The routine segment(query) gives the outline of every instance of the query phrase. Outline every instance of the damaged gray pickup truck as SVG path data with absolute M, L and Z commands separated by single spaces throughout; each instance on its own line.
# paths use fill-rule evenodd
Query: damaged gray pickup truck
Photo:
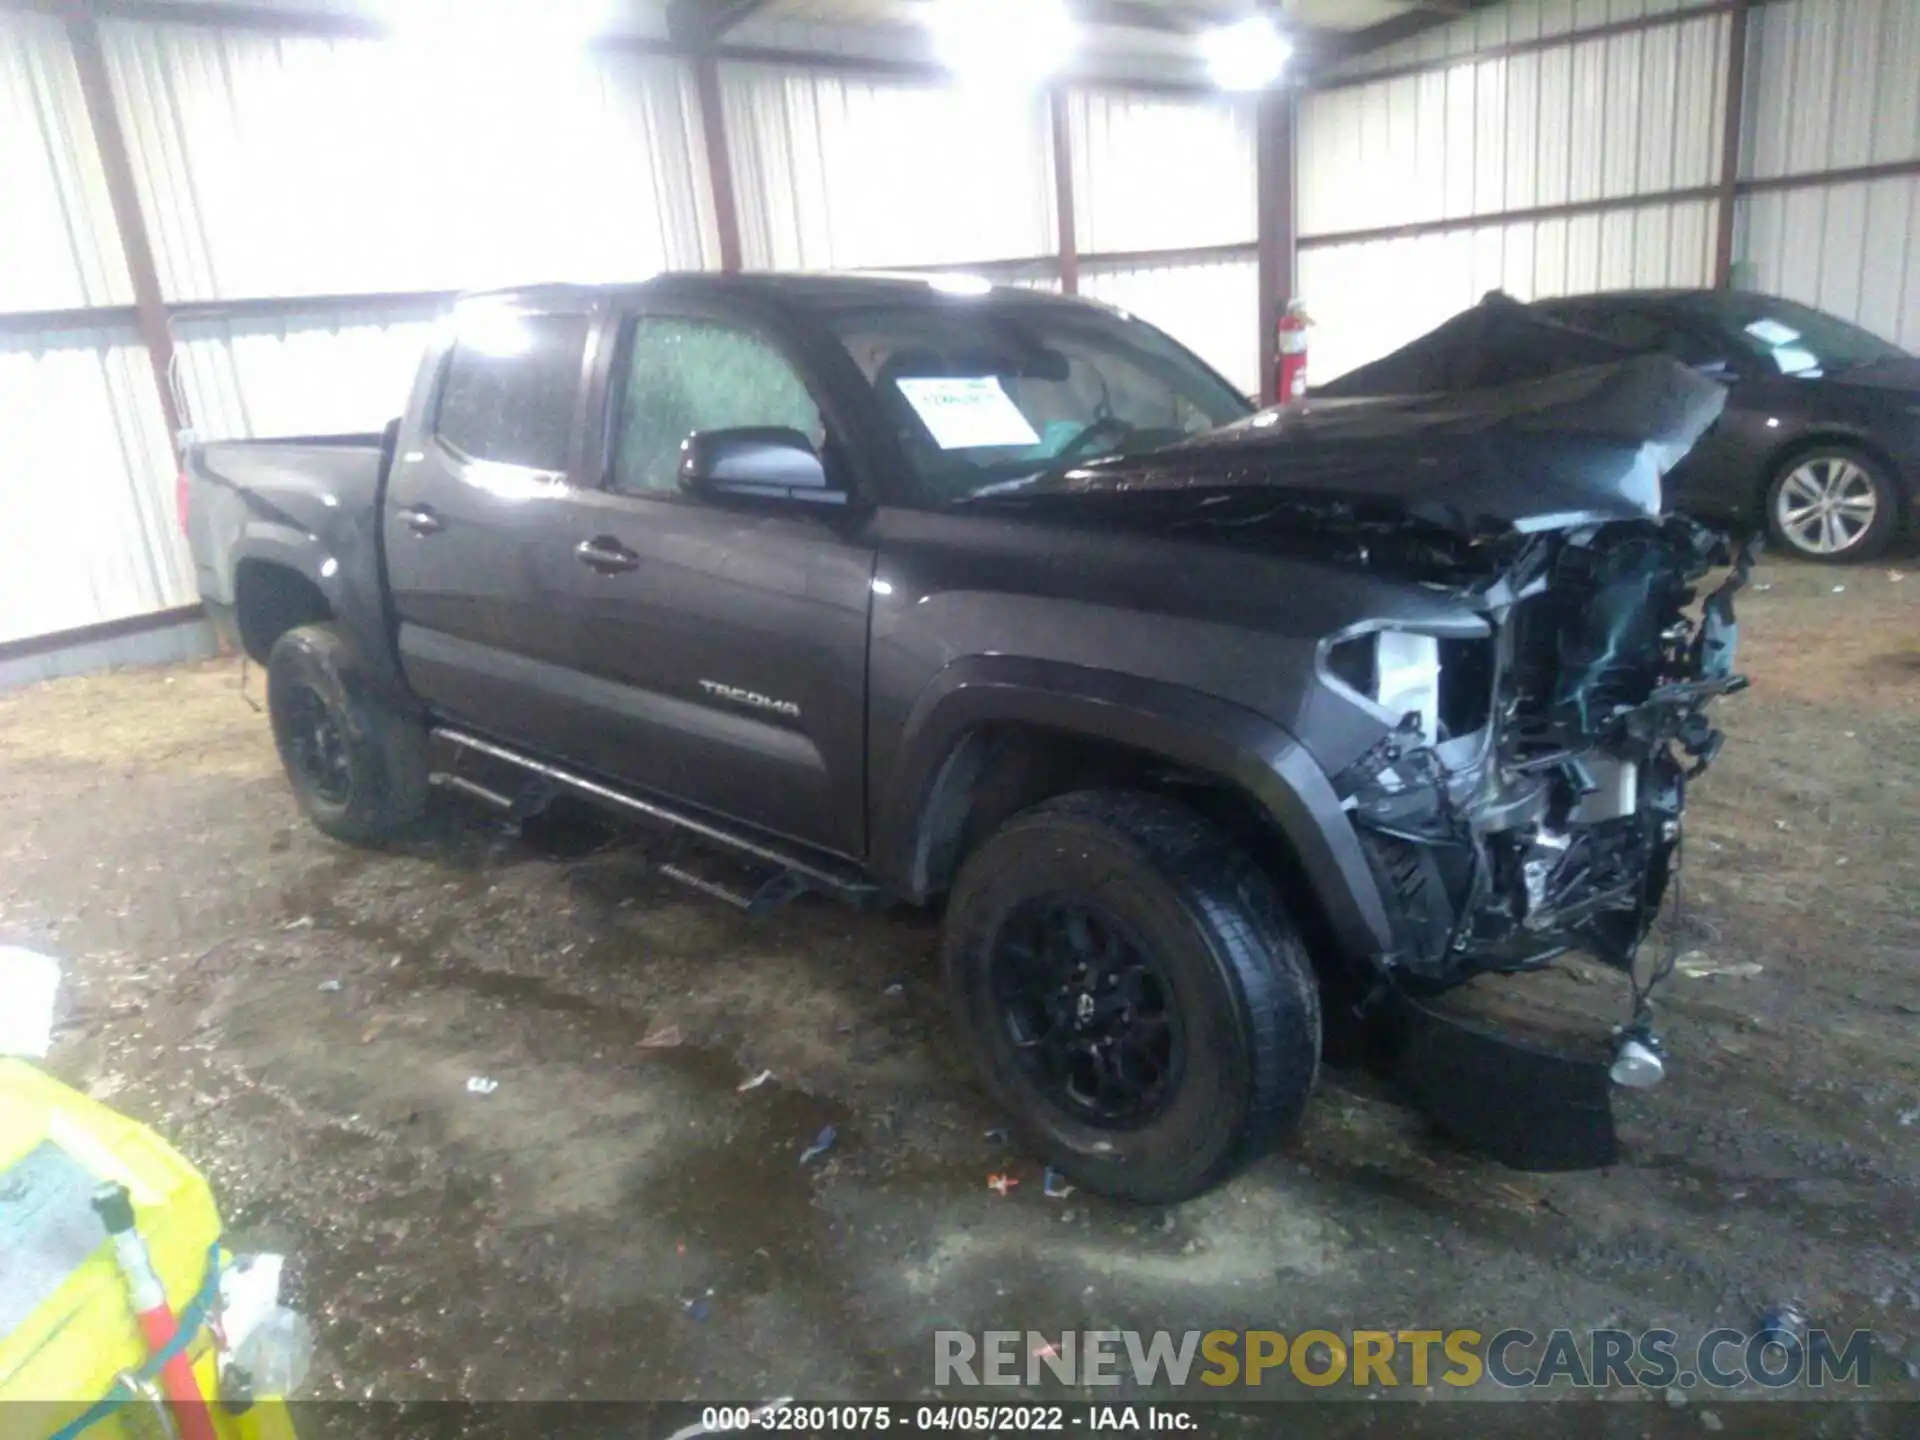
M 1357 1035 L 1440 1126 L 1515 1165 L 1563 1169 L 1612 1159 L 1611 1087 L 1659 1078 L 1643 944 L 1679 862 L 1686 788 L 1720 746 L 1705 707 L 1735 689 L 1733 600 L 1752 558 L 1663 506 L 1662 478 L 1718 416 L 1723 389 L 1660 357 L 1598 365 L 1479 394 L 1321 402 L 1256 415 L 1222 378 L 1154 328 L 1107 307 L 1035 293 L 902 278 L 668 276 L 633 288 L 544 288 L 465 300 L 425 355 L 406 414 L 382 435 L 200 445 L 189 454 L 189 528 L 204 596 L 267 672 L 272 727 L 299 803 L 328 834 L 371 842 L 415 822 L 436 785 L 523 815 L 566 793 L 663 823 L 748 866 L 748 889 L 663 867 L 758 910 L 805 890 L 945 907 L 943 950 L 956 1018 L 994 1098 L 1039 1155 L 1095 1191 L 1164 1202 L 1214 1185 L 1295 1126 L 1316 1082 L 1324 1021 Z M 1427 1002 L 1473 976 L 1530 971 L 1576 949 L 1628 975 L 1619 1026 L 1561 1054 L 1446 1017 Z

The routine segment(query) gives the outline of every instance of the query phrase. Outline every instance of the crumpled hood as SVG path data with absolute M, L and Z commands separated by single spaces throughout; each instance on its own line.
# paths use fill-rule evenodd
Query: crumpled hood
M 1657 518 L 1664 510 L 1662 479 L 1714 422 L 1726 402 L 1724 387 L 1665 357 L 1646 356 L 1573 370 L 1521 384 L 1445 395 L 1315 399 L 1268 412 L 1172 446 L 1042 476 L 1017 491 L 1020 500 L 1050 495 L 1116 495 L 1141 492 L 1271 489 L 1310 506 L 1337 505 L 1364 521 L 1412 517 L 1458 534 L 1523 533 L 1609 521 Z

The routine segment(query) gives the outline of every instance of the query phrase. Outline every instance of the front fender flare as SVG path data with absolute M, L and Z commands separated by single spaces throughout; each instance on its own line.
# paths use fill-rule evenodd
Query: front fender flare
M 1249 796 L 1289 841 L 1342 946 L 1354 956 L 1375 958 L 1391 950 L 1391 929 L 1380 889 L 1349 820 L 1323 771 L 1302 746 L 1280 726 L 1239 705 L 1177 685 L 1063 662 L 1001 656 L 973 656 L 950 663 L 927 684 L 908 717 L 874 830 L 873 866 L 899 893 L 924 901 L 931 891 L 922 842 L 922 820 L 943 768 L 966 734 L 984 724 L 1013 723 L 1118 743 L 1215 777 Z

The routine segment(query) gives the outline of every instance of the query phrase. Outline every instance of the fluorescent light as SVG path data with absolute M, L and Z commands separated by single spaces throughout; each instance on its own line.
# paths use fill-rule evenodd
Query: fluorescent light
M 1222 89 L 1232 91 L 1253 91 L 1265 88 L 1279 77 L 1292 53 L 1292 46 L 1275 28 L 1269 17 L 1256 15 L 1234 23 L 1214 27 L 1200 35 L 1200 47 L 1214 83 Z
M 1013 88 L 1032 88 L 1063 67 L 1071 56 L 1078 37 L 1063 0 L 933 0 L 926 18 L 938 59 L 962 79 Z

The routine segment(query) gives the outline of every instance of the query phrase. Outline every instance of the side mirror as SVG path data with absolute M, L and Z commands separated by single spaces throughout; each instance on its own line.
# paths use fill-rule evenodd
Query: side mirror
M 847 493 L 831 486 L 819 455 L 803 432 L 787 427 L 744 427 L 696 432 L 683 441 L 678 475 L 681 489 L 688 494 L 712 499 L 756 500 L 832 506 L 847 504 Z

